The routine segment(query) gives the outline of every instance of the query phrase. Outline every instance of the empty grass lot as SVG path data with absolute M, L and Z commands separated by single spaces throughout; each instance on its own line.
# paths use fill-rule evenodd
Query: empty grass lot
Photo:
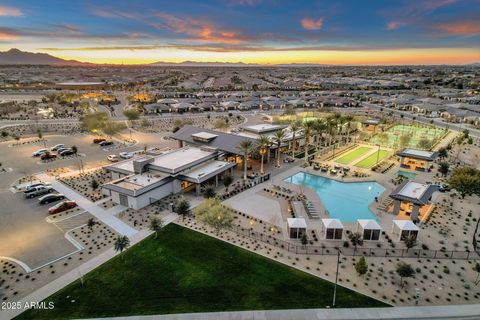
M 369 147 L 358 147 L 358 148 L 336 159 L 335 162 L 346 165 L 349 164 L 360 157 L 366 154 L 373 149 Z
M 20 315 L 17 319 L 63 319 L 139 315 L 265 309 L 322 308 L 332 303 L 333 284 L 329 282 L 205 235 L 171 223 L 161 231 L 156 240 L 153 235 L 84 276 L 84 285 L 78 280 L 45 300 L 55 302 L 55 308 L 51 310 L 30 310 Z M 339 286 L 337 293 L 337 307 L 377 307 L 386 305 L 376 300 Z
M 378 161 L 380 161 L 385 158 L 389 155 L 389 151 L 384 150 L 380 150 L 380 152 L 374 152 L 374 153 L 355 164 L 355 166 L 367 169 L 373 167 L 377 162 L 377 155 L 378 157 Z

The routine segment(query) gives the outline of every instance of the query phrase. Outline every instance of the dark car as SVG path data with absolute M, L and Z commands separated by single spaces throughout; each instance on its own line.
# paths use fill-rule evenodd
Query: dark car
M 46 154 L 41 155 L 40 159 L 43 160 L 48 160 L 57 158 L 57 155 L 49 153 L 44 153 Z
M 66 199 L 64 198 L 66 197 L 62 194 L 48 194 L 43 196 L 38 199 L 40 204 L 46 204 L 60 200 Z
M 93 143 L 96 144 L 98 144 L 107 140 L 103 138 L 95 138 L 94 140 L 93 138 Z
M 71 149 L 66 149 L 68 150 L 65 150 L 59 153 L 59 155 L 63 157 L 64 156 L 73 155 L 74 153 L 75 152 Z
M 106 146 L 113 145 L 113 142 L 111 141 L 104 141 L 99 144 L 99 145 L 103 147 Z

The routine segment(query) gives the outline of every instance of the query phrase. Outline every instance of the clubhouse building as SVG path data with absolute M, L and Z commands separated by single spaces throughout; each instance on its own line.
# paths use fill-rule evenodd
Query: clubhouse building
M 425 221 L 430 213 L 432 212 L 434 206 L 431 202 L 432 194 L 437 190 L 437 186 L 415 182 L 407 180 L 401 184 L 389 195 L 394 200 L 393 204 L 393 208 L 391 208 L 391 213 L 402 219 L 409 219 L 415 222 L 418 221 Z
M 426 172 L 430 170 L 431 163 L 435 160 L 437 154 L 436 152 L 428 151 L 406 148 L 396 154 L 400 157 L 400 165 L 401 167 L 419 171 L 426 171 Z

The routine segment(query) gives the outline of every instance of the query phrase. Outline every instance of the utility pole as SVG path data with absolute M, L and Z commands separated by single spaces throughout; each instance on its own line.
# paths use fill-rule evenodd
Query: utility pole
M 337 250 L 337 259 L 336 274 L 334 288 L 333 301 L 332 306 L 334 309 L 336 302 L 336 294 L 337 288 L 338 276 L 340 260 L 340 250 Z

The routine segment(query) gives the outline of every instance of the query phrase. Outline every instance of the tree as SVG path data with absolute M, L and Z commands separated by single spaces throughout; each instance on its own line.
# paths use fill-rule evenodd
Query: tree
M 215 229 L 217 235 L 220 231 L 222 229 L 231 227 L 234 219 L 231 208 L 223 205 L 219 199 L 214 198 L 206 199 L 201 203 L 194 209 L 195 215 L 197 220 Z
M 319 151 L 321 146 L 321 142 L 323 138 L 323 134 L 327 128 L 327 124 L 321 119 L 316 119 L 313 123 L 313 129 L 315 132 L 317 142 L 316 145 L 316 155 L 318 158 L 319 154 Z
M 176 213 L 182 216 L 182 220 L 184 220 L 185 216 L 190 212 L 190 203 L 185 199 L 181 199 L 177 204 L 175 207 L 175 209 Z
M 474 271 L 477 272 L 477 276 L 475 281 L 474 284 L 477 285 L 480 283 L 479 281 L 480 273 L 480 263 L 477 262 L 473 268 Z
M 447 148 L 443 147 L 439 148 L 439 149 L 437 153 L 439 158 L 442 159 L 446 158 L 448 156 L 448 152 Z
M 39 128 L 38 127 L 37 132 L 38 138 L 43 142 L 45 149 L 46 147 L 46 142 L 44 138 L 43 137 L 43 133 L 41 129 Z
M 401 135 L 399 139 L 399 144 L 401 148 L 402 148 L 407 146 L 411 140 L 411 136 L 409 135 L 403 134 L 405 135 Z
M 96 222 L 94 219 L 95 218 L 89 218 L 87 221 L 87 226 L 90 230 L 95 226 Z
M 135 120 L 138 120 L 140 116 L 140 114 L 137 110 L 133 109 L 128 109 L 123 111 L 124 116 L 131 122 Z
M 99 187 L 99 184 L 96 179 L 92 179 L 90 184 L 92 189 L 95 190 Z
M 307 165 L 308 163 L 308 154 L 310 142 L 310 137 L 313 129 L 314 123 L 313 121 L 306 121 L 303 123 L 304 133 L 304 137 L 305 141 L 304 146 L 304 164 Z
M 297 121 L 293 121 L 290 125 L 290 128 L 292 132 L 292 158 L 296 157 L 295 156 L 296 135 L 297 131 L 301 128 L 301 122 Z
M 246 181 L 247 179 L 247 167 L 248 157 L 253 148 L 253 142 L 250 140 L 243 140 L 242 142 L 241 140 L 239 147 L 242 151 L 244 153 L 243 160 L 243 169 L 244 173 L 243 176 L 243 180 Z
M 408 251 L 408 250 L 416 246 L 418 243 L 415 237 L 411 235 L 409 235 L 404 239 L 404 243 L 407 249 L 407 253 Z
M 284 131 L 282 130 L 278 130 L 280 131 L 275 132 L 274 136 L 274 140 L 277 145 L 276 155 L 277 161 L 277 167 L 281 166 L 280 165 L 280 151 L 281 145 L 286 136 Z
M 388 134 L 383 132 L 381 133 L 379 133 L 378 136 L 379 143 L 384 146 L 388 144 L 389 138 Z
M 400 282 L 402 289 L 404 285 L 403 280 L 404 278 L 413 277 L 414 273 L 414 270 L 411 265 L 404 262 L 399 262 L 396 267 L 396 271 L 399 276 L 400 276 L 401 280 L 401 282 Z
M 228 175 L 224 177 L 223 181 L 224 187 L 225 185 L 227 192 L 229 187 L 233 181 L 233 177 L 230 175 Z
M 357 232 L 353 233 L 350 233 L 348 236 L 349 239 L 351 243 L 354 247 L 354 253 L 357 249 L 357 245 L 358 246 L 363 244 L 363 237 L 361 233 Z
M 71 148 L 72 151 L 75 156 L 78 163 L 80 172 L 82 172 L 83 168 L 82 169 L 81 163 L 78 158 L 78 147 L 74 145 Z M 98 185 L 97 186 L 98 188 Z
M 446 162 L 440 162 L 439 164 L 438 171 L 445 177 L 447 174 L 449 170 L 449 164 Z
M 480 194 L 480 171 L 474 168 L 465 166 L 465 167 L 456 168 L 452 173 L 449 180 L 450 187 L 457 190 L 463 198 L 467 195 L 476 194 Z
M 259 139 L 257 141 L 257 146 L 258 146 L 261 157 L 260 172 L 262 175 L 264 172 L 264 159 L 266 152 L 267 154 L 268 149 L 266 149 L 270 147 L 270 140 L 267 136 L 261 135 Z
M 368 270 L 368 265 L 364 256 L 361 256 L 358 262 L 356 263 L 355 264 L 355 269 L 359 275 L 364 275 Z
M 301 242 L 303 246 L 306 246 L 308 243 L 308 239 L 306 234 L 304 232 L 301 237 Z
M 217 195 L 216 194 L 214 187 L 210 186 L 205 186 L 204 189 L 203 194 L 204 198 L 213 198 Z
M 155 240 L 157 237 L 158 233 L 163 227 L 163 220 L 159 218 L 155 217 L 152 217 L 149 222 L 149 228 L 150 230 L 155 232 Z
M 130 241 L 128 237 L 124 235 L 125 236 L 119 236 L 115 239 L 114 244 L 114 250 L 121 253 L 122 252 L 128 248 L 130 244 Z

